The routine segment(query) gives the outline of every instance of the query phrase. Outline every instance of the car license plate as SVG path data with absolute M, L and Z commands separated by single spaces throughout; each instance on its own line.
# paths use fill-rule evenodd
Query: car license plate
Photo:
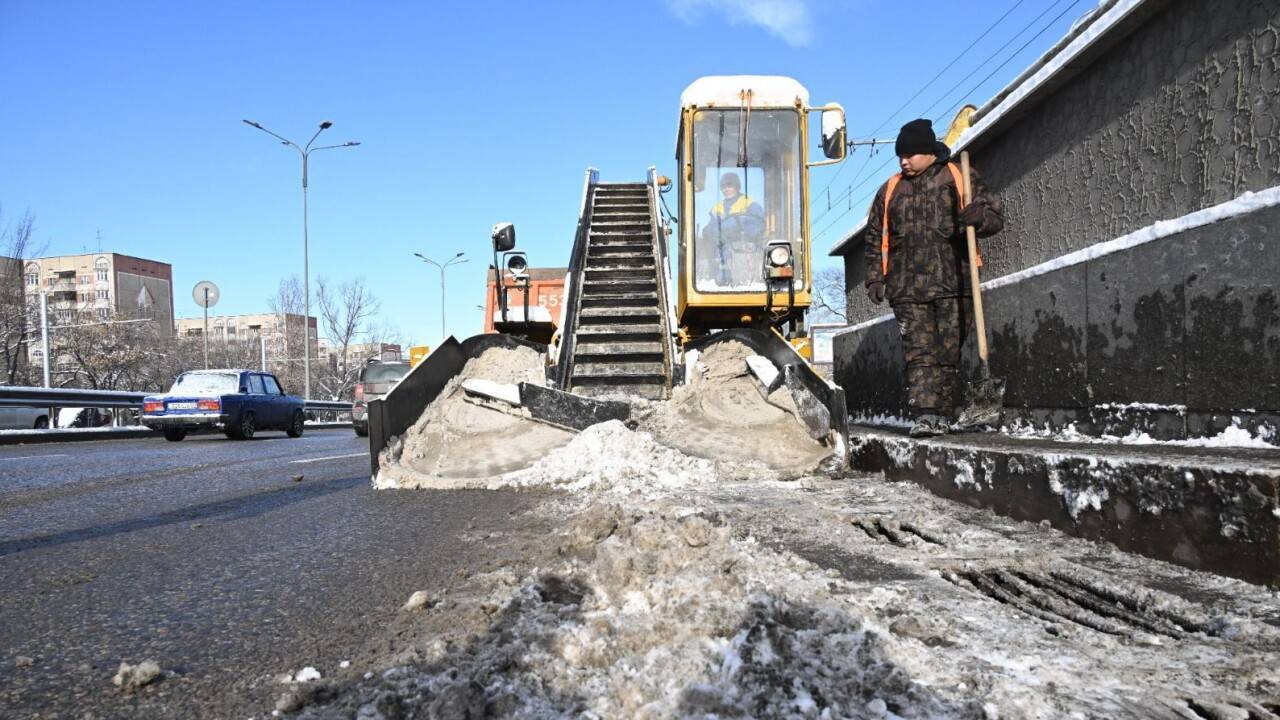
M 167 408 L 171 410 L 192 410 L 197 409 L 197 402 L 172 402 L 167 404 Z

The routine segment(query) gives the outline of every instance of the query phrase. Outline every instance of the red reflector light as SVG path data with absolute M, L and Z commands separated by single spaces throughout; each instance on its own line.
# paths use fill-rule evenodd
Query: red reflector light
M 164 408 L 164 403 L 161 401 L 144 401 L 144 413 L 163 412 Z
M 354 388 L 354 398 L 355 402 L 359 402 L 363 400 L 364 396 L 364 389 L 362 383 L 357 383 Z
M 203 399 L 198 401 L 197 406 L 198 410 L 216 411 L 220 411 L 221 408 L 219 399 Z

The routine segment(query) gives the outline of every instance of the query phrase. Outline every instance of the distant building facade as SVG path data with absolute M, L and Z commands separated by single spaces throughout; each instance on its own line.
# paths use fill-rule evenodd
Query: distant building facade
M 40 293 L 48 296 L 51 324 L 68 324 L 92 317 L 104 322 L 115 319 L 151 319 L 158 323 L 163 334 L 171 335 L 175 328 L 172 266 L 167 263 L 115 253 L 93 253 L 34 258 L 24 262 L 23 279 L 26 296 L 31 303 L 38 303 Z
M 268 362 L 281 362 L 291 360 L 300 360 L 303 356 L 302 345 L 304 337 L 304 315 L 291 313 L 260 313 L 237 315 L 208 315 L 209 342 L 265 344 Z M 182 336 L 200 338 L 204 335 L 205 320 L 203 316 L 176 320 L 178 333 Z M 310 330 L 311 358 L 317 358 L 319 354 L 317 330 L 317 320 L 314 316 L 307 319 Z

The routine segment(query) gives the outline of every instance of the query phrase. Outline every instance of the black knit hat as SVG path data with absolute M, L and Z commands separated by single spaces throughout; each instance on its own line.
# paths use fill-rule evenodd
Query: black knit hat
M 930 120 L 921 118 L 909 122 L 902 127 L 895 143 L 895 154 L 901 157 L 918 154 L 935 154 L 938 143 Z

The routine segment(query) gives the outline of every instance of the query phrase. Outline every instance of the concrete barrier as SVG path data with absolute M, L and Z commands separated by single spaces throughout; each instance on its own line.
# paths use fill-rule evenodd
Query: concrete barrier
M 940 496 L 1020 520 L 1048 522 L 1059 529 L 1084 538 L 1112 543 L 1121 550 L 1270 586 L 1280 586 L 1280 450 L 1153 445 L 1135 446 L 1026 440 L 991 434 L 962 435 L 915 441 L 896 431 L 855 426 L 851 432 L 851 465 L 859 470 L 884 473 L 885 479 L 918 483 Z

